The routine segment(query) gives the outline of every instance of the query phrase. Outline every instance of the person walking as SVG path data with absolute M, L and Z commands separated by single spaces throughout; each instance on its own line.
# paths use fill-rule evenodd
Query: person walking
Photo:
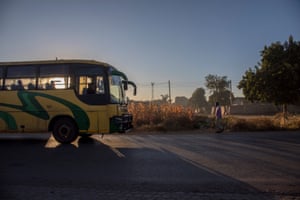
M 222 124 L 222 112 L 219 102 L 216 102 L 215 107 L 215 113 L 216 125 L 216 129 L 217 127 L 216 133 L 220 133 L 224 131 L 224 128 Z

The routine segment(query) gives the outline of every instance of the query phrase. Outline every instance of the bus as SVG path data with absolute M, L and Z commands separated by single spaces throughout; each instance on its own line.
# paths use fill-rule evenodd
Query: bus
M 61 143 L 71 143 L 76 140 L 78 136 L 89 136 L 95 133 L 102 133 L 125 132 L 131 129 L 133 117 L 128 111 L 127 106 L 127 98 L 125 93 L 128 89 L 128 85 L 132 86 L 134 95 L 136 95 L 136 86 L 133 81 L 129 81 L 126 75 L 109 64 L 92 60 L 57 60 L 13 62 L 0 62 L 0 132 L 51 132 L 56 140 Z

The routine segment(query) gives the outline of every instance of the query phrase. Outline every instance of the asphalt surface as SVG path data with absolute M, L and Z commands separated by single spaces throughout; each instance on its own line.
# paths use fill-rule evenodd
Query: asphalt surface
M 268 199 L 275 200 L 300 199 L 300 132 L 268 132 L 212 134 L 214 133 L 183 133 L 139 134 L 139 133 L 124 135 L 105 135 L 103 139 L 100 135 L 95 135 L 90 138 L 80 138 L 71 145 L 59 145 L 49 133 L 22 134 L 0 133 L 0 199 L 141 199 L 145 200 L 152 199 L 205 199 Z

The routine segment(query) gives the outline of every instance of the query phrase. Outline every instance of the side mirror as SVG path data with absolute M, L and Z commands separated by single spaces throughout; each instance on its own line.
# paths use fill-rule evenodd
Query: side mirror
M 133 95 L 136 96 L 137 92 L 137 88 L 135 83 L 131 81 L 126 82 L 134 87 Z
M 123 84 L 124 90 L 128 90 L 128 81 L 123 80 L 122 82 Z

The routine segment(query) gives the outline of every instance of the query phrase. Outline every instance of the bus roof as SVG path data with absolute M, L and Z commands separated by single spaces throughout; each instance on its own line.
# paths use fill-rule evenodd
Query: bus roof
M 114 67 L 106 63 L 93 60 L 75 59 L 57 59 L 55 60 L 45 60 L 27 61 L 22 61 L 4 62 L 0 62 L 0 66 L 20 65 L 31 65 L 48 64 L 89 64 L 100 65 L 106 67 Z
M 93 60 L 77 59 L 57 59 L 55 60 L 46 60 L 28 61 L 23 61 L 5 62 L 0 62 L 0 66 L 9 66 L 28 65 L 34 65 L 53 64 L 83 64 L 100 65 L 104 67 L 112 68 L 111 69 L 112 71 L 110 72 L 114 75 L 118 75 L 122 76 L 125 80 L 128 80 L 127 76 L 122 72 L 117 70 L 116 68 L 109 64 L 102 62 Z

